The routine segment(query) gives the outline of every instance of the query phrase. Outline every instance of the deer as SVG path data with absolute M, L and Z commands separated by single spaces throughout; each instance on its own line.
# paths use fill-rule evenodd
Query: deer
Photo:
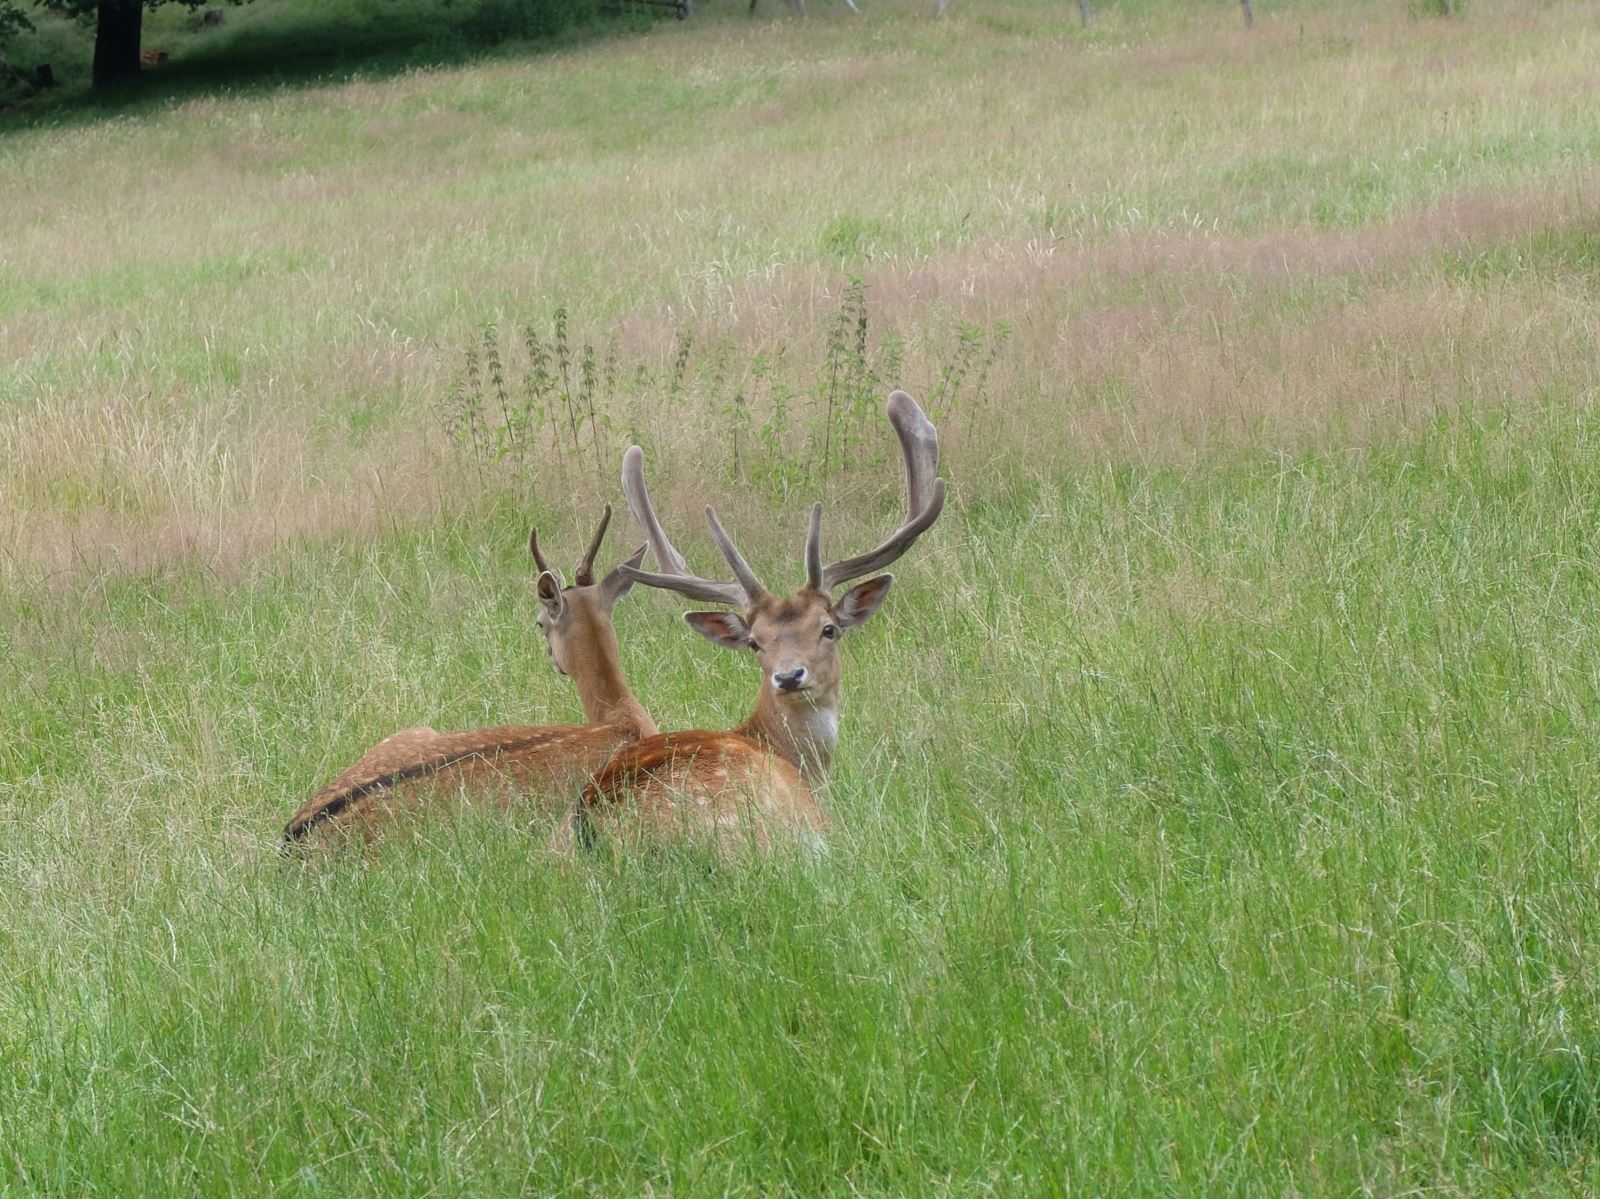
M 831 821 L 817 794 L 829 773 L 838 737 L 842 637 L 870 620 L 886 600 L 894 576 L 877 573 L 903 556 L 941 515 L 946 486 L 938 474 L 938 432 L 909 394 L 897 389 L 889 398 L 886 412 L 900 442 L 906 474 L 907 520 L 875 550 L 823 566 L 821 502 L 813 505 L 804 554 L 805 583 L 788 596 L 773 593 L 758 578 L 708 504 L 705 511 L 710 534 L 736 578 L 721 582 L 692 574 L 661 526 L 647 492 L 642 449 L 634 445 L 623 456 L 623 492 L 659 569 L 651 573 L 631 564 L 620 568 L 636 582 L 735 610 L 685 612 L 685 621 L 718 647 L 753 651 L 763 672 L 755 709 L 745 722 L 727 731 L 690 730 L 646 737 L 621 749 L 590 781 L 552 839 L 552 849 L 565 854 L 575 843 L 591 848 L 599 837 L 710 835 L 720 851 L 748 846 L 767 853 L 780 833 L 812 848 L 823 848 Z M 839 586 L 875 574 L 835 598 Z
M 612 619 L 613 606 L 635 585 L 627 571 L 643 562 L 644 545 L 597 582 L 593 564 L 613 513 L 608 503 L 569 587 L 542 556 L 536 527 L 530 532 L 529 547 L 537 572 L 538 624 L 554 669 L 574 682 L 587 722 L 581 725 L 494 726 L 444 734 L 424 725 L 406 729 L 380 741 L 304 804 L 282 831 L 285 847 L 326 839 L 372 838 L 384 824 L 405 813 L 463 796 L 492 799 L 503 806 L 514 800 L 534 799 L 536 810 L 558 818 L 574 791 L 624 745 L 659 732 L 653 720 L 634 695 L 623 674 Z

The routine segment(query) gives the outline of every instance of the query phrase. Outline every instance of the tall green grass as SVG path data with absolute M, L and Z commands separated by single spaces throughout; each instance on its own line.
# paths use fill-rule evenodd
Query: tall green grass
M 1597 43 L 1580 4 L 1481 0 L 1458 22 L 1411 20 L 1398 2 L 1265 4 L 1247 33 L 1234 6 L 1125 0 L 1081 30 L 1074 6 L 869 1 L 862 16 L 720 13 L 600 47 L 322 87 L 153 99 L 116 120 L 43 112 L 0 144 L 0 1191 L 19 1194 L 1591 1194 L 1600 1189 L 1595 923 L 1600 489 L 1591 63 Z M 647 445 L 656 496 L 697 566 L 715 559 L 684 515 L 712 499 L 773 585 L 797 582 L 805 506 L 827 499 L 826 540 L 846 553 L 883 535 L 900 496 L 878 403 L 908 385 L 942 425 L 951 506 L 903 565 L 884 614 L 850 639 L 831 853 L 721 867 L 690 851 L 559 864 L 525 812 L 418 821 L 362 855 L 280 856 L 282 820 L 370 742 L 398 728 L 578 718 L 535 630 L 527 524 L 570 562 L 630 440 Z M 640 589 L 617 610 L 626 667 L 662 727 L 729 726 L 754 698 L 753 663 L 691 637 L 670 598 Z M 231 11 L 220 33 L 243 46 L 314 13 L 292 0 Z
M 437 529 L 286 552 L 229 588 L 189 569 L 94 587 L 76 611 L 42 597 L 9 624 L 0 852 L 0 1174 L 19 1190 L 52 1193 L 975 1193 L 1579 1193 L 1597 1182 L 1596 776 L 1600 434 L 1574 396 L 1516 410 L 1468 413 L 1381 448 L 1193 467 L 1070 468 L 1052 482 L 955 480 L 962 499 L 906 565 L 886 613 L 849 643 L 843 754 L 829 798 L 840 830 L 829 857 L 718 868 L 689 852 L 559 867 L 517 814 L 435 821 L 387 842 L 375 858 L 279 859 L 275 827 L 309 787 L 378 733 L 418 719 L 444 727 L 573 710 L 537 649 L 519 513 L 492 507 Z M 732 721 L 755 688 L 749 662 L 686 636 L 670 603 L 645 592 L 618 610 L 628 671 L 664 726 Z M 774 577 L 794 561 L 797 528 L 751 540 Z M 866 536 L 873 519 L 858 513 L 839 536 Z

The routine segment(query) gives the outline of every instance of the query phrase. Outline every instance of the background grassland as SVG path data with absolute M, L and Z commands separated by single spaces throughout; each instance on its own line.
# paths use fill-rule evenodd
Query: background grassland
M 0 135 L 0 1182 L 15 1193 L 1248 1193 L 1592 1193 L 1600 1183 L 1600 986 L 1595 942 L 1600 433 L 1595 430 L 1600 36 L 1587 5 L 1477 2 L 1464 22 L 1410 20 L 1396 4 L 1270 6 L 1248 34 L 1232 8 L 1110 7 L 1083 33 L 1073 6 L 958 4 L 948 17 L 880 0 L 861 19 L 709 19 L 559 53 L 319 86 L 154 100 L 109 120 L 66 109 Z M 830 544 L 852 549 L 894 518 L 885 429 L 829 383 L 839 362 L 857 386 L 900 383 L 938 401 L 955 501 L 903 568 L 884 616 L 851 640 L 832 855 L 716 870 L 690 853 L 556 869 L 517 815 L 467 815 L 390 839 L 373 859 L 279 860 L 275 832 L 309 789 L 395 727 L 570 718 L 577 706 L 542 661 L 522 539 L 533 518 L 570 560 L 634 435 L 680 528 L 711 497 L 773 581 L 795 577 L 803 501 L 826 496 Z M 541 436 L 499 461 L 451 437 L 492 322 L 517 396 L 528 375 L 521 323 L 549 336 L 556 307 L 617 371 L 571 454 Z M 665 728 L 733 721 L 754 691 L 750 662 L 690 640 L 661 596 L 636 593 L 618 609 L 627 670 Z M 869 297 L 864 356 L 838 355 L 854 276 Z M 975 343 L 990 373 L 953 393 L 949 377 Z

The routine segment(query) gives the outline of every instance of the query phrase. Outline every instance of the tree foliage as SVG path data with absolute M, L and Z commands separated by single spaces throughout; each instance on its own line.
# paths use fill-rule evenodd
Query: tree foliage
M 140 52 L 143 12 L 172 2 L 193 9 L 210 4 L 213 0 L 54 0 L 58 10 L 87 20 L 92 16 L 96 29 L 93 80 L 96 87 L 137 81 L 141 73 Z M 235 5 L 249 0 L 229 0 Z M 15 0 L 0 0 L 12 4 Z
M 285 69 L 298 72 L 380 56 L 389 61 L 410 56 L 424 62 L 508 40 L 545 40 L 598 20 L 603 0 L 298 0 L 270 6 L 274 11 L 229 27 L 227 36 L 214 40 L 180 35 L 174 44 L 172 30 L 202 28 L 200 18 L 157 21 L 163 40 L 156 43 L 154 28 L 146 37 L 144 12 L 170 3 L 182 11 L 246 3 L 251 0 L 0 0 L 0 30 L 23 30 L 12 41 L 13 55 L 55 61 L 55 78 L 73 89 L 86 83 L 83 59 L 91 38 L 94 87 L 135 87 L 161 55 L 143 52 L 146 46 L 167 45 L 180 62 L 183 79 Z M 32 94 L 28 74 L 15 80 L 16 90 L 0 90 L 0 109 Z M 38 38 L 26 33 L 30 15 L 41 29 Z
M 24 11 L 10 0 L 0 0 L 0 110 L 5 108 L 32 95 L 34 89 L 28 81 L 11 68 L 7 58 L 6 46 L 9 39 L 18 32 L 30 30 L 34 27 Z
M 21 31 L 34 29 L 32 23 L 21 7 L 9 0 L 0 0 L 0 47 L 4 47 L 9 37 Z

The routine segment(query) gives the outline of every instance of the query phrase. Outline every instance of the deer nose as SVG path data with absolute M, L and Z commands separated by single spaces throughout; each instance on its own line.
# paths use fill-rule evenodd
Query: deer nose
M 802 665 L 775 670 L 772 676 L 773 683 L 776 689 L 783 692 L 790 692 L 798 690 L 805 686 L 808 674 L 807 669 Z

